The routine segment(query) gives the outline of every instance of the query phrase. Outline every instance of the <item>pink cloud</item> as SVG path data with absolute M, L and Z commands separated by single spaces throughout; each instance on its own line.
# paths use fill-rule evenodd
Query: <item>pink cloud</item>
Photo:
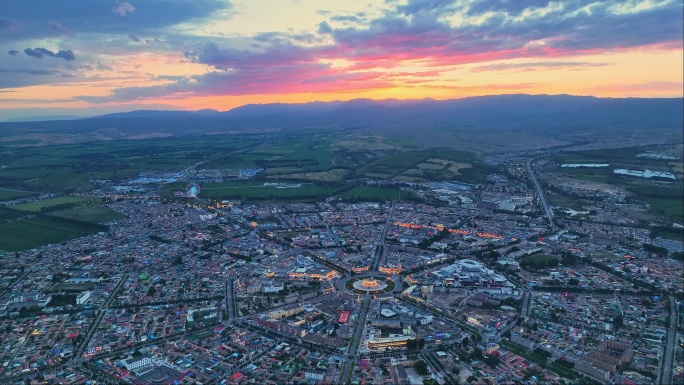
M 135 9 L 132 5 L 127 2 L 121 2 L 111 9 L 112 13 L 113 13 L 118 16 L 124 17 L 128 14 L 132 13 L 136 10 Z

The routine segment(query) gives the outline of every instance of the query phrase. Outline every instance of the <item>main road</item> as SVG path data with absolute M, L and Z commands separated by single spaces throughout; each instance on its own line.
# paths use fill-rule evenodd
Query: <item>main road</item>
M 667 335 L 666 344 L 664 348 L 664 355 L 662 359 L 663 366 L 661 372 L 662 375 L 658 383 L 663 385 L 671 383 L 673 359 L 676 348 L 675 342 L 678 311 L 676 302 L 673 297 L 669 297 L 670 305 L 670 323 Z
M 378 268 L 381 261 L 382 255 L 384 251 L 385 239 L 390 226 L 391 226 L 393 213 L 395 203 L 396 202 L 392 201 L 389 208 L 388 212 L 385 226 L 382 233 L 379 245 L 376 247 L 372 262 L 370 268 L 371 271 L 377 271 Z
M 111 292 L 111 294 L 105 302 L 99 309 L 98 314 L 96 318 L 91 325 L 86 335 L 83 339 L 77 350 L 73 357 L 79 364 L 83 362 L 83 358 L 82 356 L 84 351 L 89 344 L 91 339 L 97 330 L 105 315 L 111 303 L 117 295 L 119 288 L 124 284 L 128 277 L 128 273 L 125 273 Z
M 368 299 L 363 299 L 360 305 L 359 316 L 356 321 L 354 331 L 345 360 L 344 370 L 341 371 L 337 383 L 342 384 L 348 384 L 347 380 L 350 376 L 356 364 L 356 360 L 358 356 L 358 350 L 360 341 L 365 327 L 367 314 L 370 303 Z
M 236 309 L 234 297 L 234 283 L 233 278 L 228 278 L 225 283 L 225 293 L 226 291 L 225 300 L 225 305 L 229 319 L 233 319 L 236 318 Z
M 544 211 L 545 215 L 549 221 L 551 227 L 554 228 L 553 216 L 553 212 L 549 206 L 542 188 L 537 178 L 532 169 L 532 164 L 535 158 L 528 160 L 526 168 L 531 180 L 532 180 L 538 195 Z

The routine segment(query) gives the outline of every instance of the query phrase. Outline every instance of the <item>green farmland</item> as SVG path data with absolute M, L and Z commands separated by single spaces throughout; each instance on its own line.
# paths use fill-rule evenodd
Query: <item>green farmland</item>
M 96 233 L 102 230 L 86 223 L 65 222 L 57 218 L 41 217 L 30 217 L 2 223 L 0 223 L 0 250 L 11 251 L 17 251 L 35 248 L 45 245 L 57 243 Z
M 203 186 L 201 194 L 202 198 L 211 199 L 218 199 L 263 200 L 306 200 L 326 198 L 334 195 L 350 187 L 345 184 L 339 184 L 335 186 L 330 186 L 315 184 L 301 184 L 297 187 L 285 187 L 265 186 L 262 182 L 256 185 L 253 183 L 247 183 L 244 185 L 238 185 L 226 186 L 226 184 L 218 184 L 215 186 L 211 184 Z
M 346 200 L 361 201 L 380 201 L 382 202 L 394 200 L 410 199 L 414 197 L 412 193 L 395 188 L 371 186 L 358 186 L 358 187 L 340 194 L 340 197 Z
M 86 207 L 76 208 L 55 213 L 54 215 L 60 217 L 74 219 L 82 221 L 101 224 L 114 221 L 125 218 L 125 216 L 105 206 L 93 206 L 91 207 Z
M 70 192 L 89 191 L 93 186 L 92 180 L 110 180 L 115 182 L 132 178 L 143 172 L 172 170 L 242 148 L 253 146 L 254 142 L 237 138 L 218 140 L 208 137 L 199 138 L 173 138 L 137 140 L 92 142 L 87 145 L 79 144 L 26 147 L 0 147 L 0 164 L 6 167 L 0 169 L 0 187 L 17 188 L 32 190 L 45 190 L 53 192 Z
M 87 206 L 97 204 L 99 204 L 101 200 L 97 198 L 69 197 L 59 197 L 57 198 L 43 200 L 12 206 L 12 208 L 25 211 L 38 212 L 44 209 L 50 209 L 62 205 L 72 204 L 78 206 Z
M 10 190 L 4 189 L 0 189 L 0 202 L 33 197 L 39 195 L 36 193 L 29 192 Z

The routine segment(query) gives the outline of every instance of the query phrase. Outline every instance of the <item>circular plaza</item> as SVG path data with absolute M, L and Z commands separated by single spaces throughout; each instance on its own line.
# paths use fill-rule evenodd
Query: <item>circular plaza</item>
M 382 277 L 365 276 L 361 277 L 353 277 L 345 282 L 345 288 L 357 294 L 368 295 L 373 295 L 391 292 L 395 288 L 395 284 L 392 280 Z

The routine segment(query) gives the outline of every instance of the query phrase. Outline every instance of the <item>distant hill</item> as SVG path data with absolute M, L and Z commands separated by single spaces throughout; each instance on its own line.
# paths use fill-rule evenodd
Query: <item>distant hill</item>
M 23 122 L 46 121 L 55 121 L 72 120 L 83 119 L 83 116 L 59 115 L 55 115 L 51 116 L 47 116 L 25 117 L 20 117 L 10 118 L 3 121 L 5 122 Z
M 414 132 L 419 129 L 424 138 L 433 133 L 441 134 L 466 126 L 494 130 L 520 129 L 544 132 L 547 137 L 553 137 L 555 132 L 567 136 L 575 132 L 596 132 L 609 127 L 615 133 L 631 131 L 642 135 L 645 131 L 670 130 L 682 131 L 684 111 L 683 98 L 603 98 L 563 95 L 532 95 L 518 94 L 474 97 L 446 100 L 405 100 L 389 99 L 385 100 L 357 99 L 348 101 L 316 102 L 296 104 L 277 103 L 269 104 L 249 104 L 224 112 L 212 110 L 190 111 L 163 111 L 145 110 L 111 114 L 81 120 L 30 122 L 0 122 L 0 141 L 4 136 L 19 139 L 28 134 L 70 135 L 77 141 L 227 133 L 252 133 L 296 130 L 363 127 L 369 130 L 377 129 L 392 133 L 392 127 L 403 126 Z
M 497 126 L 514 126 L 520 124 L 550 125 L 558 126 L 616 123 L 631 125 L 636 124 L 669 124 L 682 126 L 683 98 L 658 99 L 626 98 L 622 99 L 559 95 L 508 95 L 486 96 L 447 100 L 416 100 L 400 101 L 395 99 L 385 100 L 358 99 L 345 102 L 319 102 L 300 104 L 254 104 L 242 106 L 221 114 L 228 118 L 270 116 L 282 116 L 304 118 L 324 118 L 348 122 L 355 121 L 369 123 L 375 122 L 384 123 L 391 121 L 447 121 L 464 124 L 492 125 Z
M 123 119 L 138 118 L 156 118 L 165 119 L 172 118 L 197 117 L 216 116 L 220 114 L 217 110 L 204 109 L 206 110 L 193 111 L 175 110 L 138 110 L 129 112 L 115 113 L 109 114 L 88 118 L 89 119 L 114 119 L 119 118 Z

